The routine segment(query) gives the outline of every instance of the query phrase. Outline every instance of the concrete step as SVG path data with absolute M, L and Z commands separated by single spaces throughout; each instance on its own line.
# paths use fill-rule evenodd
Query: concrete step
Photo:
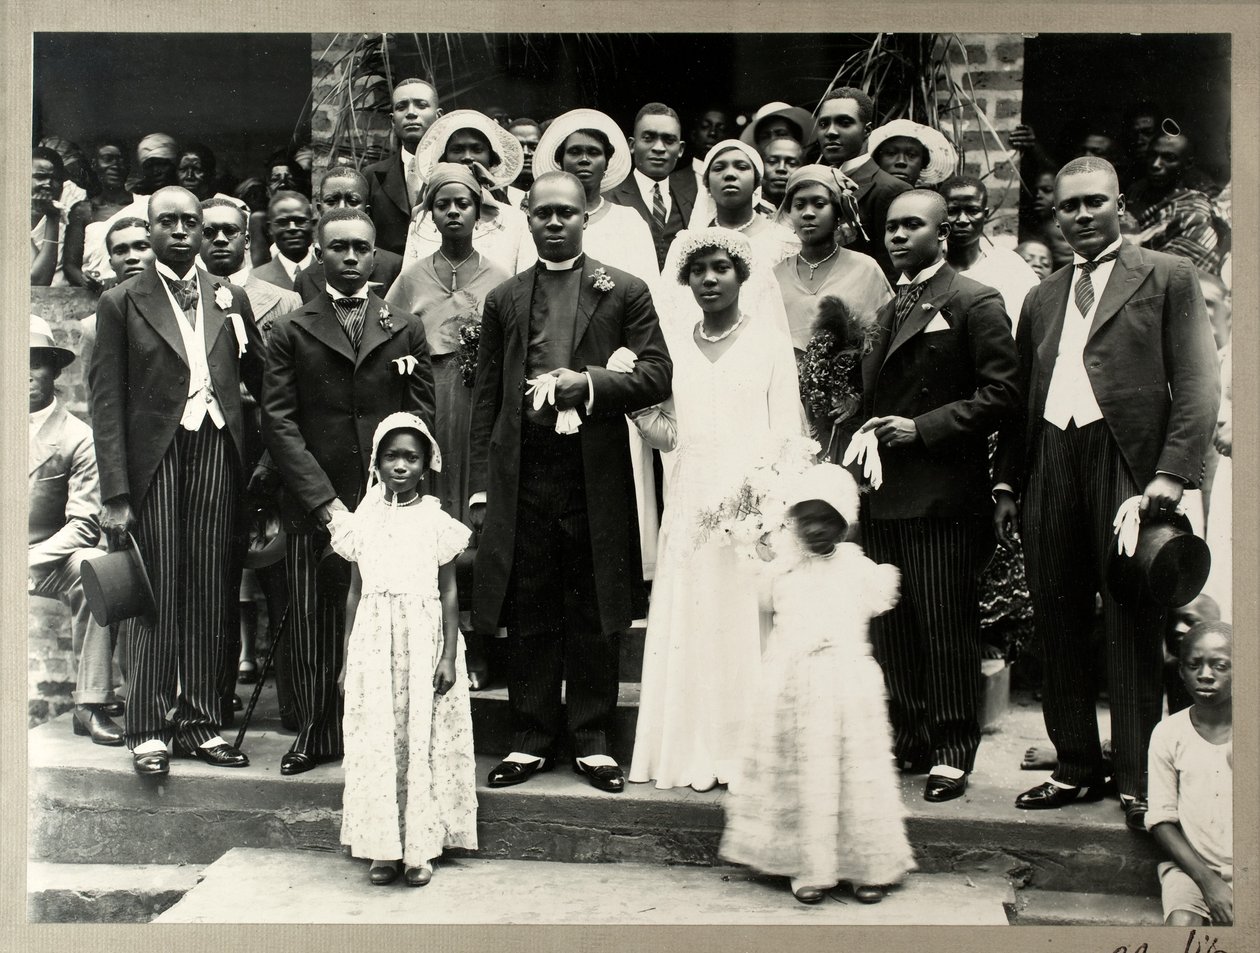
M 162 924 L 234 922 L 280 923 L 539 924 L 695 924 L 1006 925 L 1004 904 L 1010 902 L 1010 888 L 1003 878 L 976 879 L 957 874 L 913 874 L 878 905 L 859 904 L 845 889 L 837 889 L 821 904 L 806 907 L 792 899 L 785 878 L 763 877 L 737 867 L 693 868 L 627 864 L 560 863 L 464 858 L 441 862 L 430 885 L 410 890 L 401 881 L 382 889 L 367 883 L 367 862 L 331 853 L 235 849 L 207 869 L 204 880 L 155 921 Z
M 274 691 L 267 685 L 258 726 L 243 745 L 253 762 L 245 769 L 215 769 L 191 759 L 176 759 L 170 776 L 160 785 L 136 777 L 126 750 L 97 746 L 72 734 L 67 716 L 29 731 L 29 845 L 33 859 L 69 863 L 210 864 L 234 847 L 338 850 L 342 773 L 337 763 L 294 777 L 279 776 L 279 760 L 293 741 L 276 723 Z M 1006 876 L 1022 888 L 1158 896 L 1154 867 L 1161 856 L 1148 836 L 1128 832 L 1115 799 L 1054 811 L 1030 812 L 1014 809 L 1015 795 L 1043 779 L 1044 774 L 1018 770 L 1025 747 L 1046 743 L 1039 709 L 1025 700 L 1012 706 L 999 731 L 985 737 L 966 796 L 941 805 L 922 801 L 922 777 L 903 777 L 901 794 L 909 812 L 908 829 L 921 871 Z M 726 791 L 657 790 L 651 784 L 633 784 L 620 796 L 595 791 L 565 765 L 515 788 L 484 788 L 484 778 L 503 751 L 478 757 L 480 857 L 594 863 L 716 865 Z
M 1008 904 L 1007 913 L 1012 925 L 1029 926 L 1069 926 L 1160 925 L 1164 922 L 1160 898 L 1115 894 L 1038 890 L 1020 891 Z
M 197 884 L 204 868 L 199 865 L 173 864 L 96 864 L 31 862 L 27 870 L 28 920 L 32 922 L 50 922 L 147 923 L 174 904 Z

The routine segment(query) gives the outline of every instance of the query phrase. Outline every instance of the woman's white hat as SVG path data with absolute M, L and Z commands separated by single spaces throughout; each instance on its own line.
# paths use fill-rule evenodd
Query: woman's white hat
M 533 174 L 536 179 L 547 172 L 560 171 L 561 165 L 556 160 L 556 153 L 570 135 L 583 129 L 597 129 L 607 137 L 612 147 L 612 155 L 608 157 L 606 170 L 600 186 L 601 193 L 606 193 L 620 185 L 629 175 L 632 168 L 631 157 L 627 137 L 611 117 L 600 111 L 587 108 L 578 108 L 565 113 L 553 120 L 541 137 L 533 158 Z
M 435 165 L 443 160 L 449 139 L 457 131 L 465 128 L 475 130 L 485 136 L 500 161 L 487 168 L 495 187 L 504 187 L 515 181 L 523 168 L 524 154 L 518 139 L 507 130 L 481 112 L 469 109 L 458 109 L 442 115 L 428 128 L 417 147 L 416 152 L 419 173 L 427 182 Z
M 845 468 L 831 463 L 819 463 L 809 468 L 798 477 L 791 481 L 786 501 L 789 506 L 809 500 L 820 500 L 831 506 L 847 523 L 852 524 L 857 521 L 859 509 L 859 495 L 856 482 Z
M 897 119 L 880 126 L 871 132 L 868 142 L 868 152 L 873 158 L 884 141 L 896 137 L 906 137 L 918 141 L 927 152 L 927 160 L 917 182 L 917 186 L 929 186 L 938 184 L 956 172 L 958 158 L 955 148 L 941 132 L 929 126 L 906 119 Z
M 757 110 L 740 135 L 740 140 L 748 144 L 755 144 L 756 128 L 761 121 L 774 116 L 781 116 L 800 129 L 801 134 L 800 143 L 807 146 L 815 136 L 815 119 L 809 111 L 780 101 L 776 101 L 764 105 Z

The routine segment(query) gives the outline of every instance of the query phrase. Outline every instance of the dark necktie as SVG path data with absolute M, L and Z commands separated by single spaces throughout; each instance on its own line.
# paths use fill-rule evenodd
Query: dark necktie
M 163 276 L 177 303 L 190 325 L 195 329 L 198 298 L 198 282 L 195 274 L 194 277 L 184 280 L 167 278 Z
M 922 295 L 926 282 L 919 282 L 915 284 L 898 286 L 895 307 L 895 316 L 894 333 L 899 330 L 909 314 Z
M 1091 276 L 1094 270 L 1103 264 L 1116 259 L 1119 252 L 1113 251 L 1092 261 L 1082 261 L 1077 266 L 1081 273 L 1076 283 L 1074 291 L 1076 304 L 1082 317 L 1087 316 L 1094 305 L 1095 297 Z
M 652 216 L 657 228 L 659 232 L 664 232 L 666 225 L 667 216 L 662 194 L 660 188 L 659 183 L 654 183 L 652 190 L 653 205 L 652 210 Z
M 367 299 L 350 297 L 333 299 L 339 321 L 356 354 L 360 346 L 364 324 L 364 311 Z

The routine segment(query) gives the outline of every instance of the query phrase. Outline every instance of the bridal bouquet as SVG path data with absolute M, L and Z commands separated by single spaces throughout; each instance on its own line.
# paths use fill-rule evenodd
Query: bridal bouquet
M 757 544 L 765 542 L 767 536 L 786 527 L 788 506 L 785 495 L 790 482 L 816 463 L 820 448 L 817 442 L 807 437 L 793 436 L 782 441 L 761 463 L 741 478 L 716 506 L 698 511 L 696 536 L 697 546 L 716 536 L 721 542 L 738 547 L 742 554 L 750 558 L 757 558 Z
M 458 341 L 457 358 L 463 384 L 471 389 L 474 385 L 476 375 L 481 327 L 481 320 L 474 312 L 467 321 L 459 326 L 458 333 Z
M 797 360 L 801 397 L 816 435 L 833 434 L 837 426 L 854 415 L 860 409 L 862 394 L 861 365 L 863 357 L 871 350 L 877 326 L 866 327 L 836 296 L 826 296 L 819 301 L 819 309 L 812 336 L 804 352 Z

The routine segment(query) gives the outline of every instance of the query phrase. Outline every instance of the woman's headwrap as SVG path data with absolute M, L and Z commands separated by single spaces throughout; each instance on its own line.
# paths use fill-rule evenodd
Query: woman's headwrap
M 837 242 L 842 245 L 850 244 L 857 236 L 867 237 L 861 222 L 856 196 L 858 187 L 856 183 L 836 168 L 821 164 L 810 164 L 798 168 L 791 173 L 785 187 L 784 199 L 776 215 L 776 221 L 790 227 L 789 210 L 794 192 L 807 185 L 816 184 L 823 186 L 831 196 L 839 211 L 837 226 Z
M 689 228 L 696 229 L 704 228 L 715 220 L 716 204 L 707 185 L 708 172 L 712 163 L 720 154 L 733 149 L 739 150 L 749 159 L 756 172 L 756 180 L 758 184 L 764 175 L 764 162 L 755 147 L 737 139 L 727 139 L 717 142 L 706 154 L 702 163 L 703 171 L 700 185 L 689 221 Z M 753 193 L 753 208 L 757 208 L 760 191 L 758 186 Z
M 423 204 L 423 213 L 431 215 L 438 191 L 444 186 L 450 184 L 460 184 L 468 189 L 479 210 L 482 203 L 482 192 L 481 185 L 468 167 L 460 163 L 440 162 L 434 165 L 427 181 Z
M 700 249 L 719 248 L 727 252 L 733 260 L 740 259 L 751 273 L 753 261 L 752 247 L 749 241 L 742 233 L 729 228 L 717 227 L 682 230 L 675 238 L 675 244 L 678 249 L 679 272 L 678 276 L 679 284 L 687 284 L 685 275 L 689 265 L 689 259 Z
M 137 147 L 137 161 L 140 166 L 149 158 L 164 158 L 174 162 L 177 158 L 177 143 L 171 136 L 161 133 L 155 133 L 148 135 L 141 139 Z
M 551 122 L 543 133 L 534 154 L 532 169 L 535 180 L 548 172 L 561 170 L 561 165 L 555 160 L 555 154 L 569 136 L 584 129 L 594 129 L 600 131 L 609 141 L 613 153 L 607 157 L 607 165 L 600 187 L 601 194 L 608 192 L 620 185 L 631 174 L 632 166 L 627 137 L 610 116 L 597 110 L 586 108 L 578 108 L 562 114 Z
M 758 182 L 764 175 L 764 163 L 760 154 L 754 146 L 738 139 L 727 139 L 717 142 L 706 154 L 703 161 L 703 171 L 702 180 L 707 180 L 708 175 L 711 164 L 720 154 L 732 149 L 737 149 L 746 155 L 756 170 Z

